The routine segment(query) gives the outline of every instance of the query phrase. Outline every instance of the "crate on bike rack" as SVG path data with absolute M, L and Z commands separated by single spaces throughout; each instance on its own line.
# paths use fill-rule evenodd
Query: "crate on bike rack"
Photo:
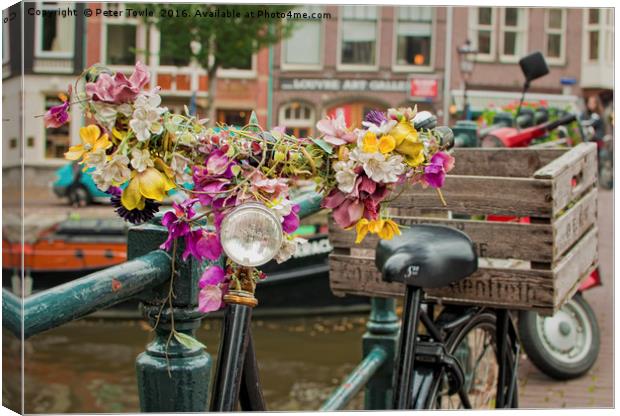
M 471 304 L 514 309 L 536 310 L 545 315 L 554 313 L 575 293 L 581 281 L 596 268 L 598 260 L 597 197 L 597 145 L 584 143 L 569 149 L 511 149 L 497 148 L 455 149 L 456 166 L 447 178 L 442 191 L 448 207 L 442 207 L 435 190 L 416 186 L 407 188 L 391 205 L 395 221 L 405 226 L 425 223 L 446 225 L 464 231 L 473 241 L 479 257 L 479 270 L 470 277 L 446 287 L 427 290 L 427 296 L 445 303 Z M 335 294 L 393 297 L 404 294 L 403 284 L 383 282 L 374 264 L 374 249 L 378 241 L 376 236 L 369 234 L 361 244 L 355 244 L 355 231 L 344 231 L 330 221 L 329 236 L 334 250 L 330 257 L 330 287 Z M 498 221 L 497 216 L 519 217 L 510 221 Z

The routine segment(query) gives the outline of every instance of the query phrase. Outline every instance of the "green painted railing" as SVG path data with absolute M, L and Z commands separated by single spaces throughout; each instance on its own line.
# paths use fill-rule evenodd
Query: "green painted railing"
M 175 261 L 175 275 L 172 281 L 172 257 L 158 248 L 167 236 L 167 230 L 155 222 L 151 223 L 131 228 L 128 235 L 128 261 L 28 297 L 23 300 L 6 290 L 2 291 L 3 326 L 20 338 L 22 333 L 27 338 L 132 298 L 140 300 L 140 308 L 155 330 L 155 338 L 136 359 L 136 367 L 141 410 L 163 412 L 204 412 L 208 405 L 212 357 L 201 347 L 186 347 L 170 335 L 173 321 L 177 332 L 194 336 L 203 315 L 197 310 L 198 291 L 198 279 L 207 265 L 192 260 L 182 261 L 179 254 Z M 392 391 L 392 371 L 398 336 L 398 320 L 396 316 L 394 299 L 372 299 L 372 309 L 363 342 L 364 359 L 320 410 L 343 409 L 365 385 L 365 409 L 388 409 L 391 403 Z M 294 199 L 300 206 L 300 217 L 305 217 L 320 211 L 321 195 L 311 192 Z M 171 306 L 163 303 L 172 288 L 174 295 Z M 183 247 L 179 247 L 178 253 L 183 253 Z

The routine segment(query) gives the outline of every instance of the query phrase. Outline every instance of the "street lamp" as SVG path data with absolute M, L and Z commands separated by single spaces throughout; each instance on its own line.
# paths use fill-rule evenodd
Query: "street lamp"
M 457 47 L 457 52 L 459 56 L 460 64 L 460 70 L 464 85 L 463 90 L 463 109 L 464 119 L 468 120 L 470 118 L 469 109 L 469 105 L 467 97 L 467 91 L 468 81 L 475 65 L 475 57 L 477 53 L 476 49 L 472 47 L 471 42 L 468 38 L 463 45 Z

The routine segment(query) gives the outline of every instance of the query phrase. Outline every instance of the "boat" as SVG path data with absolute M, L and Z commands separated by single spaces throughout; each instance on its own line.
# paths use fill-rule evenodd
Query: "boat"
M 27 287 L 34 292 L 47 289 L 94 272 L 126 261 L 127 224 L 119 218 L 100 219 L 66 219 L 40 232 L 34 240 L 23 245 L 25 272 L 28 282 Z M 293 258 L 281 264 L 272 261 L 260 268 L 269 276 L 258 284 L 256 294 L 261 306 L 255 310 L 260 315 L 281 315 L 348 312 L 368 309 L 369 302 L 367 298 L 351 296 L 339 297 L 332 294 L 329 285 L 328 255 L 332 250 L 326 231 L 326 224 L 307 224 L 300 227 L 298 234 L 306 239 Z M 3 287 L 15 287 L 22 253 L 22 245 L 3 238 Z M 120 316 L 137 314 L 136 302 L 130 301 L 115 307 L 102 315 Z

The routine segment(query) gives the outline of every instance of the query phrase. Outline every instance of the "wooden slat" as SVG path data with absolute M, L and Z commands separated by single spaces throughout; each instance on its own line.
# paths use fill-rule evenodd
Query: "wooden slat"
M 447 203 L 446 207 L 442 206 L 435 189 L 430 188 L 424 189 L 419 186 L 407 186 L 401 196 L 391 203 L 391 207 L 402 208 L 413 206 L 419 209 L 438 209 L 449 210 L 455 213 L 474 215 L 479 214 L 550 217 L 552 213 L 551 199 L 552 191 L 552 181 L 535 179 L 448 175 L 445 182 L 442 192 Z
M 597 213 L 597 189 L 594 188 L 573 206 L 569 209 L 553 223 L 554 245 L 553 250 L 555 259 L 559 259 L 582 235 L 596 223 Z
M 451 173 L 454 175 L 461 175 L 505 177 L 530 177 L 538 170 L 551 162 L 565 153 L 568 149 L 540 149 L 520 148 L 516 149 L 496 148 L 457 148 L 452 151 L 455 158 L 455 167 Z
M 555 292 L 555 306 L 558 307 L 565 301 L 568 295 L 574 293 L 575 285 L 579 283 L 598 262 L 598 228 L 594 227 L 582 237 L 579 241 L 563 258 L 558 264 L 554 270 Z
M 589 191 L 595 185 L 597 178 L 597 149 L 595 143 L 581 143 L 563 155 L 537 171 L 534 175 L 534 178 L 552 180 L 553 184 L 552 203 L 554 216 L 562 210 L 572 201 L 578 198 Z M 576 186 L 572 183 L 576 180 Z
M 477 304 L 481 302 L 485 304 L 500 307 L 505 307 L 509 304 L 511 309 L 548 308 L 553 309 L 554 301 L 553 275 L 551 271 L 486 268 L 481 268 L 470 277 L 447 287 L 427 290 L 428 295 L 446 301 L 457 298 L 461 303 Z M 336 255 L 330 255 L 330 284 L 333 292 L 340 294 L 350 294 L 366 296 L 378 296 L 389 297 L 402 296 L 404 292 L 404 286 L 400 284 L 383 282 L 379 273 L 374 265 L 374 260 L 370 258 Z
M 410 226 L 416 224 L 435 224 L 448 226 L 463 231 L 472 239 L 479 257 L 500 258 L 509 258 L 540 262 L 553 262 L 553 229 L 551 225 L 535 224 L 526 224 L 503 222 L 495 222 L 468 220 L 456 220 L 422 217 L 407 217 L 395 216 L 391 218 L 403 226 Z M 378 236 L 370 234 L 359 244 L 355 244 L 356 231 L 352 230 L 343 230 L 330 220 L 329 227 L 329 235 L 330 243 L 335 247 L 348 247 L 374 249 L 378 242 Z

